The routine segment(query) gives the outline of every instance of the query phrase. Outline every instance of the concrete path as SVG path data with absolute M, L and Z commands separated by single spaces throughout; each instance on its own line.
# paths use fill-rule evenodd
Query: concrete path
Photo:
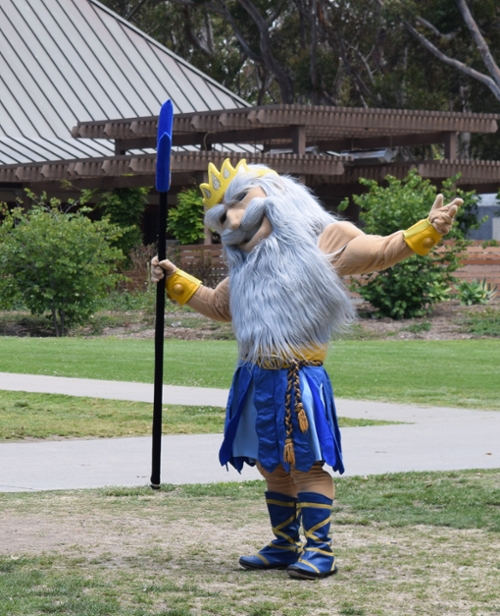
M 437 407 L 432 408 L 341 399 L 336 401 L 339 416 L 406 422 L 396 425 L 342 429 L 344 460 L 347 475 L 363 475 L 393 472 L 436 470 L 457 470 L 471 468 L 500 468 L 500 412 Z M 151 438 L 147 437 L 40 442 L 0 443 L 0 491 L 20 491 L 148 485 L 151 467 Z M 249 480 L 260 477 L 255 469 L 245 468 L 242 474 L 220 467 L 217 456 L 222 435 L 180 435 L 163 437 L 162 454 L 162 482 L 175 484 Z M 153 386 L 147 384 L 0 373 L 0 390 L 26 391 L 152 402 Z M 164 401 L 175 404 L 225 406 L 226 390 L 164 386 Z

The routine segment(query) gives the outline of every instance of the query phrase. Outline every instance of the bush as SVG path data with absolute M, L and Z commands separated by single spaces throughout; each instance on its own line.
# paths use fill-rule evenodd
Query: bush
M 26 191 L 35 204 L 27 213 L 19 207 L 9 212 L 4 206 L 3 213 L 4 219 L 0 227 L 0 305 L 8 309 L 20 303 L 36 315 L 50 314 L 55 335 L 60 336 L 66 333 L 69 326 L 85 323 L 96 309 L 99 300 L 113 288 L 120 277 L 115 269 L 123 258 L 123 252 L 109 245 L 120 236 L 120 229 L 105 219 L 94 223 L 82 213 L 64 213 L 60 208 L 60 202 L 43 194 L 39 200 L 32 192 Z
M 444 296 L 438 290 L 447 289 L 454 281 L 452 274 L 460 265 L 460 256 L 465 247 L 465 233 L 478 224 L 474 214 L 478 199 L 474 193 L 453 189 L 453 183 L 458 178 L 452 178 L 444 182 L 442 192 L 447 203 L 459 195 L 464 201 L 464 205 L 460 208 L 457 218 L 459 222 L 448 236 L 457 239 L 452 245 L 447 245 L 425 257 L 415 255 L 376 275 L 365 275 L 353 284 L 362 297 L 373 305 L 379 316 L 386 316 L 396 319 L 420 317 L 429 312 L 430 306 Z M 360 209 L 360 218 L 366 233 L 384 236 L 410 227 L 419 220 L 427 217 L 436 196 L 436 188 L 428 181 L 420 177 L 413 169 L 403 181 L 390 176 L 386 176 L 387 188 L 382 187 L 374 180 L 361 179 L 360 183 L 368 187 L 368 193 L 352 197 Z M 340 208 L 348 206 L 345 201 Z
M 484 312 L 476 313 L 472 312 L 466 315 L 462 321 L 462 329 L 468 333 L 484 336 L 500 337 L 500 310 L 496 310 L 491 308 L 486 308 Z
M 203 221 L 204 209 L 201 195 L 198 189 L 194 188 L 190 188 L 180 192 L 177 197 L 177 206 L 168 210 L 167 231 L 183 245 L 194 244 L 204 237 L 204 225 Z
M 479 304 L 486 304 L 493 300 L 496 295 L 497 290 L 497 286 L 489 283 L 484 278 L 482 281 L 476 280 L 471 281 L 463 280 L 459 282 L 456 286 L 460 303 L 467 306 Z
M 120 234 L 111 244 L 121 250 L 128 260 L 131 251 L 143 244 L 143 234 L 141 228 L 141 223 L 147 200 L 147 195 L 150 189 L 140 187 L 138 188 L 117 188 L 110 192 L 103 192 L 99 189 L 83 191 L 81 201 L 85 202 L 93 198 L 98 198 L 94 210 L 102 212 L 103 217 L 108 218 L 110 222 L 122 229 Z

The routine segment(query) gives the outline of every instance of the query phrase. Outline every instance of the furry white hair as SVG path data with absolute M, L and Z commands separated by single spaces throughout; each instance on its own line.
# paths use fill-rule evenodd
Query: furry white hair
M 317 247 L 318 237 L 328 224 L 334 223 L 338 219 L 325 211 L 307 188 L 292 178 L 269 174 L 259 177 L 260 166 L 250 166 L 250 173 L 239 173 L 228 187 L 222 204 L 213 207 L 206 214 L 206 224 L 221 233 L 225 256 L 230 269 L 230 306 L 235 334 L 238 341 L 240 358 L 255 362 L 259 357 L 275 355 L 289 360 L 310 349 L 327 343 L 333 333 L 341 330 L 354 319 L 355 311 L 342 283 L 327 258 Z M 247 207 L 238 229 L 224 231 L 221 218 L 228 206 L 243 199 L 242 195 L 256 185 L 264 190 L 266 197 L 253 199 Z M 237 247 L 242 241 L 247 241 L 260 226 L 265 215 L 273 226 L 270 236 L 260 241 L 249 254 Z
M 291 176 L 280 176 L 274 173 L 269 173 L 259 176 L 262 171 L 269 171 L 269 168 L 263 165 L 248 165 L 249 173 L 241 172 L 237 174 L 228 187 L 221 203 L 208 210 L 205 217 L 205 222 L 208 227 L 222 234 L 223 230 L 221 220 L 226 208 L 232 204 L 240 200 L 240 196 L 256 186 L 262 188 L 268 197 L 281 197 L 277 203 L 286 203 L 286 208 L 274 213 L 273 217 L 280 226 L 292 217 L 303 230 L 308 232 L 317 238 L 327 225 L 339 219 L 334 215 L 326 212 L 308 188 Z M 272 200 L 269 201 L 270 208 L 272 208 Z

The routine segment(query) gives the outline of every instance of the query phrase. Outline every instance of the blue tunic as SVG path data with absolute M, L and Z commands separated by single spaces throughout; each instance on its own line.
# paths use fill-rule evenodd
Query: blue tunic
M 284 445 L 286 436 L 285 417 L 285 395 L 287 387 L 287 369 L 266 369 L 253 364 L 241 362 L 234 375 L 227 406 L 224 439 L 218 456 L 222 465 L 230 463 L 240 472 L 244 463 L 253 466 L 257 460 L 267 472 L 273 472 L 280 463 L 289 472 L 289 465 L 284 460 Z M 323 366 L 302 366 L 299 373 L 302 401 L 310 426 L 305 433 L 300 430 L 296 413 L 292 411 L 292 434 L 295 453 L 295 468 L 306 473 L 317 461 L 323 461 L 340 473 L 344 472 L 341 449 L 341 443 L 331 383 Z

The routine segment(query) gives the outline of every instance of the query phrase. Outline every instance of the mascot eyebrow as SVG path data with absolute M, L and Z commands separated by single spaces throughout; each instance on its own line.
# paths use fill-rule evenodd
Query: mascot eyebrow
M 232 182 L 239 173 L 252 173 L 245 159 L 241 159 L 234 168 L 227 158 L 222 165 L 220 171 L 211 163 L 209 163 L 208 170 L 209 183 L 203 183 L 199 186 L 203 196 L 203 202 L 206 208 L 208 209 L 222 202 L 225 194 L 228 188 Z M 254 167 L 253 173 L 257 178 L 267 174 L 272 174 L 277 175 L 275 171 L 264 166 Z M 241 199 L 236 199 L 231 202 L 237 202 L 245 197 L 241 197 Z

